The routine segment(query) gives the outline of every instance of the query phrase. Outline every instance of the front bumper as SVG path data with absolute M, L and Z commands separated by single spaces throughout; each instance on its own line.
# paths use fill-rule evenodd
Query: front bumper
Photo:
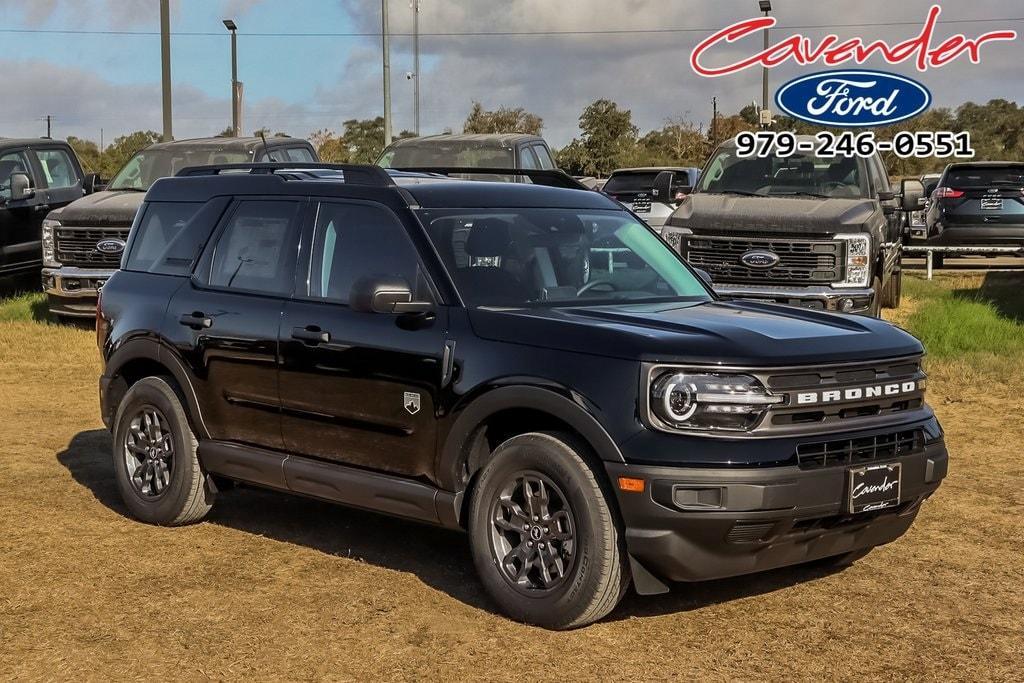
M 873 288 L 851 288 L 837 289 L 822 285 L 802 287 L 790 287 L 763 285 L 749 285 L 713 283 L 713 289 L 723 299 L 742 299 L 801 306 L 821 310 L 856 313 L 869 311 L 876 294 Z
M 50 311 L 56 315 L 72 317 L 94 317 L 98 291 L 116 270 L 110 269 L 89 269 L 67 266 L 57 268 L 43 268 L 42 273 L 42 287 L 48 298 Z
M 841 466 L 805 469 L 794 466 L 754 468 L 687 468 L 605 463 L 613 487 L 621 475 L 645 480 L 643 493 L 624 492 L 615 487 L 630 556 L 655 576 L 671 581 L 697 581 L 740 575 L 816 560 L 891 542 L 905 533 L 915 519 L 921 503 L 935 491 L 946 474 L 949 459 L 942 439 L 925 445 L 922 451 L 883 462 L 902 462 L 902 482 L 899 506 L 853 516 L 845 511 L 848 467 Z

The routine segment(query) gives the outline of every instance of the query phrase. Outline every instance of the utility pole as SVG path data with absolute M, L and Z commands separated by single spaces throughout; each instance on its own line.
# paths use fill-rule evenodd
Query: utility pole
M 170 57 L 169 0 L 160 0 L 160 9 L 161 51 L 162 73 L 163 142 L 173 141 L 172 124 L 171 77 Z
M 712 146 L 716 146 L 718 141 L 717 136 L 717 97 L 712 96 L 713 111 L 713 115 L 711 125 L 711 132 Z
M 390 79 L 389 38 L 388 17 L 388 0 L 381 0 L 382 42 L 383 64 L 383 85 L 384 107 L 383 115 L 384 125 L 384 146 L 390 145 L 392 139 L 391 102 Z
M 47 140 L 52 138 L 51 132 L 52 120 L 52 115 L 46 115 L 45 119 L 47 127 L 47 131 L 46 136 Z
M 762 66 L 762 93 L 761 110 L 759 113 L 759 121 L 762 128 L 769 128 L 771 125 L 771 117 L 769 103 L 768 70 L 767 66 Z M 770 0 L 759 0 L 759 8 L 767 19 L 772 9 Z M 767 54 L 769 47 L 769 28 L 766 26 L 763 32 L 764 36 L 764 54 Z
M 413 16 L 413 43 L 414 61 L 413 68 L 414 74 L 413 78 L 414 100 L 414 132 L 418 137 L 420 134 L 420 78 L 419 25 L 419 0 L 412 0 Z

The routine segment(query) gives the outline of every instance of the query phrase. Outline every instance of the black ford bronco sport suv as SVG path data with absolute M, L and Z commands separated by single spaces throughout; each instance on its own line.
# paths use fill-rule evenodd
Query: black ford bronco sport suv
M 100 381 L 101 412 L 112 433 L 116 482 L 131 513 L 150 524 L 177 525 L 201 520 L 219 494 L 239 481 L 467 531 L 479 577 L 499 607 L 516 619 L 556 629 L 584 625 L 607 615 L 632 583 L 641 595 L 664 592 L 667 582 L 725 577 L 816 560 L 846 563 L 904 534 L 948 470 L 942 430 L 925 400 L 919 341 L 884 321 L 760 303 L 720 301 L 695 271 L 623 206 L 599 193 L 554 187 L 561 172 L 523 170 L 534 184 L 474 182 L 363 166 L 259 164 L 188 169 L 153 184 L 132 229 L 122 265 L 102 290 L 96 331 L 105 367 Z

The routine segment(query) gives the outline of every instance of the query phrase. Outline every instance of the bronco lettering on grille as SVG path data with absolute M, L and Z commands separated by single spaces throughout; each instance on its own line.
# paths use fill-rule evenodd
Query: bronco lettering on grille
M 801 405 L 861 400 L 867 398 L 875 398 L 883 396 L 893 396 L 915 392 L 918 388 L 918 381 L 906 381 L 894 383 L 824 391 L 798 392 L 796 396 L 796 404 Z

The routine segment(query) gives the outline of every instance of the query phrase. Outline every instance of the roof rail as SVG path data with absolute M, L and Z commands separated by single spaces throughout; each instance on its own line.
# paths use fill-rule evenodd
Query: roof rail
M 524 176 L 529 178 L 533 184 L 562 188 L 593 191 L 563 171 L 555 169 L 532 169 L 510 168 L 479 167 L 392 167 L 392 170 L 411 172 L 429 173 L 448 176 L 453 175 L 475 175 Z M 483 180 L 476 178 L 469 178 L 469 180 Z
M 245 171 L 252 175 L 268 175 L 287 174 L 298 176 L 302 179 L 315 179 L 325 177 L 314 172 L 319 171 L 336 171 L 341 173 L 346 184 L 382 187 L 393 186 L 394 182 L 384 168 L 374 165 L 317 163 L 299 162 L 265 162 L 263 163 L 237 163 L 186 167 L 177 172 L 176 177 L 189 177 L 219 175 L 225 172 L 235 174 Z

